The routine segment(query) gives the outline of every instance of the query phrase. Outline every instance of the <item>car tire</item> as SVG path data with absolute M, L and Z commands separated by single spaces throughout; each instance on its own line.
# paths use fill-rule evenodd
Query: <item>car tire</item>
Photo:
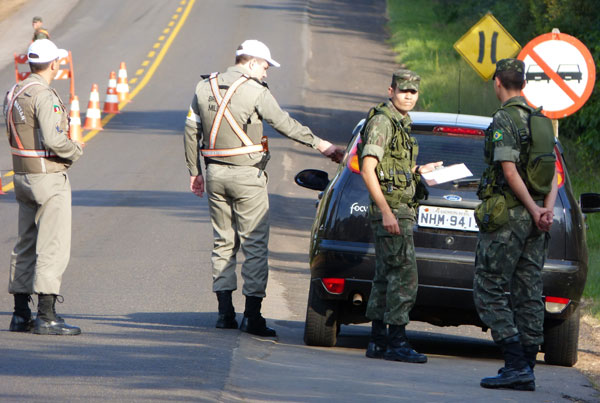
M 545 355 L 544 359 L 547 364 L 570 367 L 576 363 L 578 358 L 578 344 L 580 316 L 579 306 L 568 318 L 562 321 L 548 324 L 545 328 L 544 336 L 545 342 L 543 348 Z
M 338 331 L 337 314 L 337 303 L 334 301 L 329 301 L 321 299 L 314 290 L 314 282 L 311 283 L 308 300 L 304 334 L 304 340 L 305 344 L 312 346 L 332 347 L 336 344 Z

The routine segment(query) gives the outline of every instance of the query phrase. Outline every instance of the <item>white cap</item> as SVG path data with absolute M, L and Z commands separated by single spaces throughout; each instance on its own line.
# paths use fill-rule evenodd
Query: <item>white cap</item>
M 269 48 L 263 43 L 257 40 L 246 40 L 240 45 L 240 49 L 236 50 L 236 56 L 245 55 L 261 58 L 268 62 L 271 66 L 280 67 L 280 64 L 271 58 L 271 54 Z
M 41 39 L 35 41 L 29 46 L 27 54 L 28 56 L 28 61 L 31 63 L 44 63 L 52 61 L 58 58 L 63 58 L 68 56 L 68 52 L 63 49 L 58 49 L 56 45 L 51 41 L 47 39 Z

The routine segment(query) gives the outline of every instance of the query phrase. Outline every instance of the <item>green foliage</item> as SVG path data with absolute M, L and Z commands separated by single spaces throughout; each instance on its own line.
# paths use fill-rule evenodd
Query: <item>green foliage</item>
M 391 43 L 401 62 L 421 75 L 422 79 L 418 109 L 442 112 L 457 112 L 480 115 L 490 115 L 499 106 L 491 83 L 485 83 L 478 75 L 457 53 L 453 48 L 453 43 L 466 32 L 465 25 L 441 20 L 434 11 L 435 1 L 414 2 L 402 0 L 388 0 L 388 11 L 390 18 Z
M 505 0 L 501 2 L 493 0 L 431 0 L 430 4 L 435 11 L 435 18 L 445 23 L 462 26 L 463 31 L 478 21 L 486 12 L 491 11 L 512 36 L 523 46 L 536 36 L 550 32 L 555 28 L 578 39 L 588 47 L 595 61 L 600 60 L 600 8 L 597 4 L 597 0 Z M 583 151 L 583 156 L 589 163 L 588 168 L 598 166 L 600 159 L 600 80 L 596 80 L 594 91 L 584 107 L 574 114 L 560 121 L 561 127 L 561 136 L 577 139 L 577 143 Z M 389 0 L 389 3 L 404 3 L 404 1 Z
M 583 296 L 586 300 L 587 310 L 596 317 L 600 319 L 600 213 L 588 214 L 586 218 L 586 224 L 588 228 L 587 235 L 587 243 L 589 255 L 588 262 L 588 273 L 586 285 Z M 590 175 L 586 167 L 590 164 L 584 160 L 586 152 L 576 145 L 577 140 L 565 138 L 561 140 L 565 153 L 567 165 L 570 169 L 570 176 L 571 183 L 576 199 L 578 199 L 581 193 L 600 191 L 600 178 L 596 175 Z
M 523 46 L 535 37 L 557 28 L 562 32 L 576 37 L 588 47 L 595 61 L 600 60 L 600 10 L 596 0 L 423 0 L 418 2 L 407 0 L 388 0 L 390 42 L 398 56 L 398 62 L 422 75 L 419 109 L 442 112 L 457 112 L 490 116 L 499 105 L 491 83 L 483 81 L 453 48 L 453 44 L 472 26 L 488 12 L 492 12 L 495 17 L 518 42 Z M 568 156 L 567 162 L 574 191 L 577 197 L 584 192 L 600 192 L 600 181 L 595 173 L 600 165 L 600 72 L 590 99 L 580 110 L 568 117 L 559 121 L 559 133 Z M 592 302 L 588 310 L 600 318 L 600 213 L 589 215 L 587 219 L 588 228 L 589 270 L 584 296 Z M 458 103 L 460 87 L 460 109 Z

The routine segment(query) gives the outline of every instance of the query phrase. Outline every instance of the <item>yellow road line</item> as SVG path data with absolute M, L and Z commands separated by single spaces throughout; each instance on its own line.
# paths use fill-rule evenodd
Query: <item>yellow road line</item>
M 158 67 L 161 63 L 164 57 L 178 33 L 188 17 L 195 2 L 195 0 L 189 0 L 184 12 L 176 25 L 160 50 L 149 69 L 146 72 L 144 76 L 129 95 L 129 100 L 132 100 L 147 84 L 152 77 Z M 99 130 L 94 130 L 83 137 L 83 141 L 87 142 L 97 134 Z M 109 122 L 116 114 L 109 114 L 104 117 L 101 122 L 103 126 Z M 127 105 L 127 101 L 119 103 L 119 110 L 122 110 Z M 171 25 L 172 21 L 168 24 Z
M 189 0 L 181 17 L 175 13 L 168 25 L 169 28 L 176 24 L 174 20 L 178 20 L 175 27 L 172 29 L 171 33 L 160 50 L 156 58 L 139 83 L 129 95 L 129 100 L 133 99 L 148 83 L 161 63 L 172 43 L 187 19 L 196 0 Z M 83 137 L 83 142 L 88 142 L 99 133 L 99 130 L 92 130 Z M 101 121 L 101 125 L 104 126 L 110 122 L 117 114 L 107 114 Z M 10 182 L 2 187 L 2 191 L 6 192 L 14 188 L 14 183 Z M 127 105 L 128 101 L 124 101 L 119 104 L 119 110 L 121 110 Z M 8 177 L 14 175 L 14 171 L 10 171 L 3 176 Z M 151 51 L 147 57 L 154 57 L 156 51 Z M 185 0 L 180 1 L 181 5 L 185 4 Z M 179 12 L 183 9 L 181 7 L 176 10 Z M 129 82 L 134 83 L 134 78 Z

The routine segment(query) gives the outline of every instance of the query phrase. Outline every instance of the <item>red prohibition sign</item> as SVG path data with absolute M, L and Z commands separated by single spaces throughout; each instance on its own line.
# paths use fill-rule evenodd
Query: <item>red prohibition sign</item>
M 562 108 L 556 109 L 544 109 L 543 113 L 550 118 L 555 119 L 559 119 L 567 116 L 575 112 L 581 108 L 589 98 L 593 90 L 595 82 L 595 64 L 592 55 L 584 44 L 575 37 L 561 33 L 548 33 L 539 36 L 530 41 L 522 50 L 518 55 L 518 59 L 526 62 L 526 57 L 530 57 L 542 71 L 549 83 L 551 81 L 559 87 L 572 103 Z M 565 81 L 563 77 L 549 65 L 545 59 L 548 55 L 541 56 L 538 51 L 550 41 L 558 45 L 565 45 L 565 43 L 574 48 L 585 62 L 587 74 L 583 79 L 585 83 L 585 87 L 579 96 Z M 537 107 L 541 106 L 530 100 L 525 93 L 527 89 L 527 86 L 523 93 L 529 103 Z M 556 58 L 561 56 L 553 52 L 552 56 Z

